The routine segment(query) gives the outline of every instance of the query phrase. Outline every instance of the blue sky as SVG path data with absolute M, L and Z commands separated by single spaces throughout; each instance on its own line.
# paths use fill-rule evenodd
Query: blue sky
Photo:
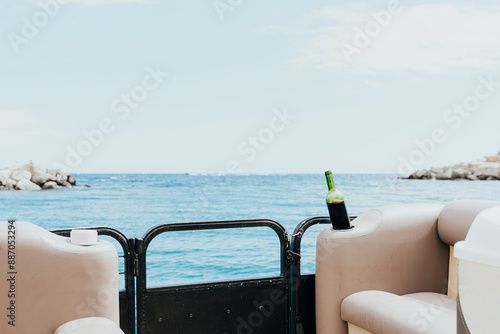
M 45 167 L 60 167 L 72 172 L 117 172 L 202 173 L 225 172 L 250 173 L 319 173 L 330 168 L 338 173 L 405 173 L 410 170 L 479 159 L 496 153 L 500 147 L 500 73 L 498 69 L 500 58 L 500 7 L 492 1 L 357 1 L 265 1 L 233 0 L 200 1 L 80 0 L 0 1 L 0 167 L 30 161 Z

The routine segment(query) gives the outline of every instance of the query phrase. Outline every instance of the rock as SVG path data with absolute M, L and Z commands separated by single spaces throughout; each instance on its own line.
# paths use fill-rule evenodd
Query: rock
M 46 173 L 53 175 L 55 179 L 56 177 L 57 179 L 57 175 L 61 174 L 65 175 L 67 174 L 63 172 L 59 169 L 50 169 L 46 171 L 48 172 Z
M 74 187 L 67 181 L 63 181 L 60 183 L 58 182 L 59 185 L 63 187 L 69 188 Z
M 445 171 L 444 168 L 434 167 L 432 167 L 430 171 L 435 174 L 438 175 L 444 174 Z
M 427 179 L 450 180 L 475 180 L 473 181 L 482 180 L 500 180 L 500 154 L 496 157 L 489 157 L 484 161 L 476 161 L 468 163 L 459 163 L 452 166 L 438 167 L 433 167 L 428 170 L 425 169 L 416 171 L 406 178 L 409 179 Z
M 34 169 L 34 166 L 31 160 L 30 163 L 23 165 L 20 167 L 18 168 L 26 171 L 27 171 L 31 173 L 32 173 Z
M 490 176 L 485 179 L 488 181 L 494 181 L 499 180 L 497 178 Z
M 439 180 L 451 180 L 453 175 L 453 169 L 450 168 L 445 171 L 436 175 L 436 179 Z
M 0 174 L 0 186 L 2 186 L 6 185 L 9 179 L 6 175 L 2 174 Z
M 0 186 L 2 186 L 4 190 L 10 190 L 14 189 L 14 186 L 16 183 L 17 182 L 11 179 L 5 174 L 0 174 Z
M 440 174 L 435 174 L 435 175 L 434 179 L 439 180 L 446 180 L 448 179 L 445 175 L 444 173 L 438 173 Z
M 499 154 L 495 156 L 489 156 L 485 157 L 486 161 L 491 162 L 500 162 L 500 151 Z
M 410 176 L 409 178 L 417 179 L 421 179 L 426 175 L 427 171 L 428 170 L 423 169 L 421 170 L 419 170 L 415 172 L 411 175 Z
M 470 174 L 465 177 L 469 180 L 476 181 L 480 180 L 479 179 L 479 178 L 473 174 Z
M 462 179 L 466 178 L 466 177 L 469 173 L 466 169 L 459 167 L 460 168 L 452 169 L 452 179 Z
M 10 168 L 4 169 L 0 169 L 0 190 L 37 190 L 56 189 L 64 187 L 69 188 L 76 186 L 76 181 L 74 177 L 58 169 L 46 169 L 36 166 L 31 162 L 21 166 L 18 164 Z
M 10 176 L 12 172 L 10 169 L 0 169 L 0 175 L 3 175 Z
M 41 190 L 42 188 L 36 184 L 32 182 L 28 179 L 22 179 L 17 182 L 15 187 L 19 190 L 34 191 Z
M 31 178 L 31 172 L 21 168 L 20 168 L 12 171 L 11 178 L 12 179 L 16 181 L 21 181 L 19 180 L 25 179 L 29 181 Z
M 58 169 L 51 169 L 53 170 L 48 170 L 47 173 L 53 176 L 53 181 L 55 181 L 60 185 L 65 186 L 65 180 L 66 182 L 68 178 L 68 174 L 65 173 Z
M 65 182 L 66 182 L 68 178 L 68 175 L 61 173 L 57 173 L 56 177 L 56 181 L 57 183 L 62 185 L 64 181 Z
M 42 189 L 45 190 L 53 189 L 57 189 L 61 188 L 57 183 L 53 181 L 48 181 L 50 182 L 46 182 L 43 186 Z
M 76 181 L 73 176 L 69 175 L 71 176 L 68 176 L 67 181 L 73 186 L 77 185 L 76 184 Z
M 485 180 L 490 177 L 497 179 L 499 179 L 500 178 L 499 171 L 495 169 L 489 168 L 479 168 L 474 170 L 474 175 L 476 175 L 479 179 L 484 180 Z
M 420 179 L 432 179 L 432 173 L 430 171 L 426 170 L 424 174 L 422 175 Z
M 46 172 L 47 173 L 51 175 L 55 178 L 57 178 L 57 174 L 61 172 L 59 169 L 47 169 Z
M 42 186 L 49 181 L 56 181 L 56 180 L 53 175 L 43 172 L 35 171 L 31 178 L 31 181 L 41 186 Z

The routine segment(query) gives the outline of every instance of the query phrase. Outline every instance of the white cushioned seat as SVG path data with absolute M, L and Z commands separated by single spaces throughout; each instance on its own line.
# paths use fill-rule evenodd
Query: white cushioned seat
M 12 283 L 3 278 L 0 282 L 0 306 L 6 309 L 6 305 L 16 305 L 12 313 L 12 325 L 5 321 L 0 321 L 0 334 L 53 334 L 56 329 L 65 323 L 82 318 L 97 317 L 106 318 L 118 327 L 119 321 L 119 301 L 118 258 L 116 249 L 110 242 L 100 239 L 96 245 L 82 246 L 71 243 L 69 238 L 60 236 L 27 222 L 10 223 L 2 221 L 0 225 L 0 267 L 12 271 Z M 72 334 L 83 333 L 74 330 Z M 12 258 L 10 265 L 8 255 Z M 87 333 L 102 333 L 91 331 Z
M 446 295 L 428 292 L 408 294 L 401 296 L 381 291 L 363 291 L 351 295 L 345 298 L 341 305 L 341 316 L 343 320 L 356 325 L 374 334 L 418 334 L 422 333 L 431 334 L 456 334 L 456 300 Z

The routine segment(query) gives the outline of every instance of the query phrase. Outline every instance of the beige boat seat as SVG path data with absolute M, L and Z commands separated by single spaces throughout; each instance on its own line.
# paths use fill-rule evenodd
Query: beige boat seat
M 116 323 L 111 320 L 107 318 L 97 317 L 89 317 L 75 320 L 68 322 L 60 326 L 53 334 L 74 334 L 78 333 L 99 334 L 123 334 L 123 333 Z
M 359 329 L 364 329 L 366 333 L 379 333 L 396 334 L 409 333 L 444 334 L 456 334 L 456 299 L 444 294 L 426 292 L 409 294 L 401 296 L 386 292 L 373 290 L 359 292 L 346 297 L 342 303 L 341 308 L 342 320 L 349 322 L 349 333 L 364 333 Z
M 2 270 L 2 278 L 0 282 L 0 307 L 7 315 L 0 323 L 0 333 L 19 334 L 35 333 L 40 334 L 68 334 L 123 333 L 119 327 L 118 259 L 115 247 L 105 240 L 99 240 L 96 245 L 82 246 L 71 243 L 69 238 L 59 236 L 27 222 L 17 222 L 11 223 L 3 221 L 0 225 L 0 266 Z
M 500 204 L 492 201 L 455 201 L 444 206 L 428 204 L 395 205 L 368 211 L 353 222 L 354 228 L 348 231 L 335 231 L 328 229 L 321 232 L 317 240 L 316 279 L 316 316 L 317 334 L 410 334 L 417 333 L 456 334 L 456 271 L 452 248 L 455 243 L 464 239 L 476 215 L 484 209 Z

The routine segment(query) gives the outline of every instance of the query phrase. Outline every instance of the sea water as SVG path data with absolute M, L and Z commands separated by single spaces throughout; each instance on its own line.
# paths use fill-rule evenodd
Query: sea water
M 119 230 L 130 238 L 140 238 L 152 227 L 162 223 L 263 218 L 271 219 L 281 223 L 290 234 L 302 220 L 311 217 L 328 215 L 325 199 L 327 188 L 324 175 L 268 175 L 228 176 L 173 174 L 76 174 L 77 184 L 89 184 L 91 188 L 63 189 L 33 192 L 9 191 L 0 191 L 0 220 L 28 221 L 49 230 L 53 229 L 98 226 L 108 226 Z M 228 280 L 275 276 L 280 274 L 280 244 L 275 232 L 267 227 L 180 232 L 162 234 L 152 241 L 147 251 L 147 286 L 162 286 Z M 335 175 L 336 186 L 344 193 L 349 214 L 358 215 L 372 208 L 388 205 L 410 203 L 445 203 L 458 199 L 475 199 L 500 200 L 500 181 L 469 182 L 465 181 L 399 180 L 396 175 L 357 175 Z M 314 273 L 315 237 L 326 225 L 319 225 L 307 230 L 302 241 L 302 273 Z M 120 254 L 122 248 L 113 240 Z

